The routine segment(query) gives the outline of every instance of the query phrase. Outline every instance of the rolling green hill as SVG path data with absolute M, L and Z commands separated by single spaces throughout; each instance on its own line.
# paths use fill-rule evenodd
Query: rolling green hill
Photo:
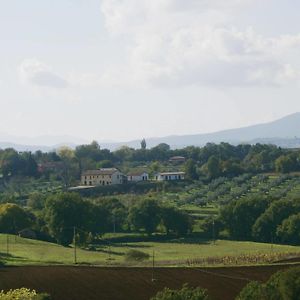
M 154 250 L 156 264 L 161 266 L 168 265 L 188 265 L 187 261 L 202 264 L 222 264 L 226 262 L 229 264 L 248 264 L 266 262 L 268 255 L 273 260 L 284 258 L 288 256 L 300 255 L 300 247 L 277 245 L 249 242 L 240 242 L 219 240 L 214 243 L 208 241 L 190 240 L 176 240 L 168 242 L 154 242 L 118 243 L 97 246 L 93 251 L 77 249 L 77 262 L 81 264 L 102 265 L 126 265 L 124 258 L 126 252 L 130 249 L 138 250 L 147 253 L 151 256 Z M 55 244 L 12 236 L 8 236 L 8 250 L 7 247 L 7 235 L 0 234 L 0 247 L 1 259 L 9 265 L 35 265 L 74 264 L 74 249 L 71 247 L 63 247 Z M 141 265 L 151 265 L 151 261 L 146 261 Z M 214 260 L 219 257 L 219 261 Z M 262 257 L 265 260 L 261 261 Z

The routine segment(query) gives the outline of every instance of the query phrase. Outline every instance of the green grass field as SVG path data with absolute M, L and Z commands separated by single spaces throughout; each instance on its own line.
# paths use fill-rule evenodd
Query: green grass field
M 120 265 L 125 264 L 124 255 L 130 249 L 136 249 L 152 255 L 154 250 L 156 264 L 161 265 L 184 265 L 188 259 L 201 259 L 205 258 L 246 255 L 259 255 L 263 254 L 268 255 L 272 252 L 277 253 L 300 253 L 300 247 L 277 245 L 272 246 L 268 244 L 219 240 L 215 243 L 193 240 L 183 242 L 176 240 L 172 242 L 141 242 L 121 244 L 121 243 L 96 247 L 96 251 L 92 251 L 77 249 L 77 262 L 81 263 L 97 265 Z M 9 265 L 33 265 L 74 264 L 74 249 L 60 246 L 55 244 L 21 238 L 9 235 L 8 256 L 6 255 L 7 251 L 7 240 L 6 235 L 0 235 L 0 250 L 2 258 Z M 144 265 L 151 264 L 151 261 L 142 263 Z

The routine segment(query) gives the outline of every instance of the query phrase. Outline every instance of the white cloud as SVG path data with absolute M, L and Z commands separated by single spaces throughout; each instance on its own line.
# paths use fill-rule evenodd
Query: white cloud
M 117 67 L 115 72 L 120 83 L 125 80 L 133 85 L 154 85 L 165 86 L 196 85 L 229 86 L 266 85 L 283 85 L 300 79 L 299 70 L 293 67 L 293 62 L 289 53 L 295 49 L 300 49 L 300 35 L 288 35 L 277 37 L 264 37 L 255 32 L 251 27 L 242 30 L 232 24 L 234 14 L 247 5 L 251 5 L 258 0 L 191 0 L 187 1 L 175 0 L 154 0 L 150 1 L 134 0 L 102 0 L 101 10 L 105 18 L 106 27 L 113 36 L 125 35 L 130 48 L 128 60 L 121 68 Z
M 65 79 L 53 72 L 52 68 L 44 63 L 39 61 L 36 59 L 26 59 L 20 64 L 19 69 L 19 73 L 21 81 L 25 84 L 29 84 L 40 87 L 45 87 L 59 89 L 65 88 L 68 86 L 68 82 Z

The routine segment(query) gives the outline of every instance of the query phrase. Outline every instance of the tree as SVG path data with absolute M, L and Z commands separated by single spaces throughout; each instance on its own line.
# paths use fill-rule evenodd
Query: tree
M 45 202 L 45 198 L 46 198 L 44 194 L 35 192 L 35 193 L 30 194 L 28 199 L 27 202 L 27 206 L 31 207 L 30 208 L 39 210 L 43 209 Z
M 112 199 L 101 199 L 101 204 L 106 208 L 109 213 L 108 220 L 109 230 L 112 231 L 120 231 L 125 223 L 128 213 L 127 209 L 125 207 L 118 199 L 114 198 Z
M 141 144 L 141 149 L 144 150 L 145 150 L 147 146 L 146 141 L 145 139 L 142 139 Z
M 283 155 L 276 159 L 275 163 L 276 171 L 282 173 L 288 173 L 296 170 L 297 162 L 296 157 L 295 157 L 292 155 Z
M 198 176 L 197 172 L 196 163 L 193 159 L 188 159 L 185 164 L 184 168 L 185 174 L 187 179 L 193 180 L 197 180 L 199 176 Z
M 88 222 L 90 221 L 89 210 L 90 212 L 87 202 L 83 201 L 79 195 L 74 193 L 60 193 L 62 194 L 55 195 L 48 198 L 46 202 L 45 213 L 45 218 L 51 235 L 61 244 L 67 246 L 72 242 L 73 236 L 73 228 L 77 227 L 84 230 L 88 230 Z
M 34 158 L 31 153 L 32 152 L 25 152 L 23 153 L 22 154 L 21 159 L 23 159 L 24 163 L 24 169 L 22 173 L 26 176 L 35 177 L 37 176 L 38 172 L 38 166 Z
M 208 174 L 209 178 L 214 179 L 212 178 L 217 178 L 221 173 L 220 163 L 219 159 L 215 156 L 211 156 L 208 160 L 207 164 Z
M 271 277 L 267 283 L 250 282 L 240 293 L 236 300 L 258 300 L 256 299 L 265 300 L 270 300 L 268 299 L 277 300 L 285 299 L 288 300 L 298 300 L 300 293 L 300 268 L 296 267 L 284 271 L 280 271 L 276 273 Z
M 149 235 L 155 231 L 160 221 L 160 208 L 157 202 L 157 201 L 150 199 L 145 199 L 130 208 L 128 219 L 130 224 L 137 230 L 144 229 Z
M 64 183 L 65 188 L 69 187 L 72 181 L 76 176 L 77 175 L 79 175 L 76 166 L 75 152 L 70 148 L 68 147 L 60 147 L 62 148 L 58 149 L 58 154 L 61 159 L 63 163 L 63 167 L 60 174 L 62 179 Z
M 167 234 L 171 231 L 175 233 L 179 236 L 185 235 L 192 230 L 192 220 L 188 214 L 183 211 L 181 211 L 174 207 L 170 207 L 166 206 L 161 208 L 161 214 L 162 222 L 166 229 Z
M 165 288 L 164 290 L 157 293 L 156 296 L 152 297 L 151 300 L 208 300 L 209 298 L 207 291 L 199 287 L 197 288 L 189 288 L 187 284 L 186 284 L 179 290 L 172 290 L 168 288 Z
M 222 165 L 222 172 L 224 175 L 231 176 L 238 176 L 238 175 L 243 173 L 244 170 L 242 169 L 240 161 L 235 159 L 228 159 L 230 160 L 223 161 L 221 165 Z
M 88 202 L 87 201 L 86 206 L 88 219 L 86 221 L 85 227 L 87 231 L 91 232 L 94 235 L 98 234 L 102 234 L 106 232 L 110 229 L 109 226 L 109 212 L 107 208 L 102 204 L 95 204 Z
M 152 148 L 151 147 L 150 153 L 151 159 L 154 160 L 158 160 L 160 161 L 165 160 L 170 156 L 169 154 L 170 150 L 170 146 L 168 144 L 164 143 L 160 143 L 160 144 Z
M 220 214 L 220 219 L 226 229 L 229 231 L 230 237 L 243 240 L 248 240 L 252 238 L 252 227 L 255 222 L 260 215 L 264 212 L 268 205 L 267 199 L 261 198 L 247 198 L 245 199 L 240 199 L 232 202 L 222 208 Z
M 291 214 L 295 213 L 295 209 L 296 209 L 294 201 L 287 200 L 283 199 L 284 200 L 279 200 L 272 203 L 265 211 L 265 212 L 260 215 L 255 222 L 252 229 L 253 236 L 256 240 L 264 242 L 268 242 L 275 241 L 277 228 L 283 221 L 284 219 L 288 218 Z
M 289 243 L 294 244 L 299 244 L 300 242 L 300 213 L 296 214 L 294 214 L 288 217 L 287 219 L 283 220 L 282 224 L 278 226 L 276 234 L 280 238 L 281 242 Z
M 19 206 L 15 204 L 9 203 L 4 204 L 0 205 L 0 231 L 4 233 L 8 233 L 17 234 L 19 231 L 28 227 L 31 225 L 31 221 L 29 216 L 25 211 L 24 209 Z

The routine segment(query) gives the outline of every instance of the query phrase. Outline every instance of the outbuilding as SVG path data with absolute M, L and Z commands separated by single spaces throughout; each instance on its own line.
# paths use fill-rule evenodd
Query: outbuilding
M 163 173 L 158 173 L 156 174 L 154 179 L 158 181 L 167 181 L 184 180 L 185 178 L 185 172 L 161 172 Z
M 136 172 L 131 172 L 127 174 L 128 183 L 129 182 L 135 182 L 148 181 L 149 179 L 149 174 L 147 172 L 143 171 L 138 172 L 138 171 Z

